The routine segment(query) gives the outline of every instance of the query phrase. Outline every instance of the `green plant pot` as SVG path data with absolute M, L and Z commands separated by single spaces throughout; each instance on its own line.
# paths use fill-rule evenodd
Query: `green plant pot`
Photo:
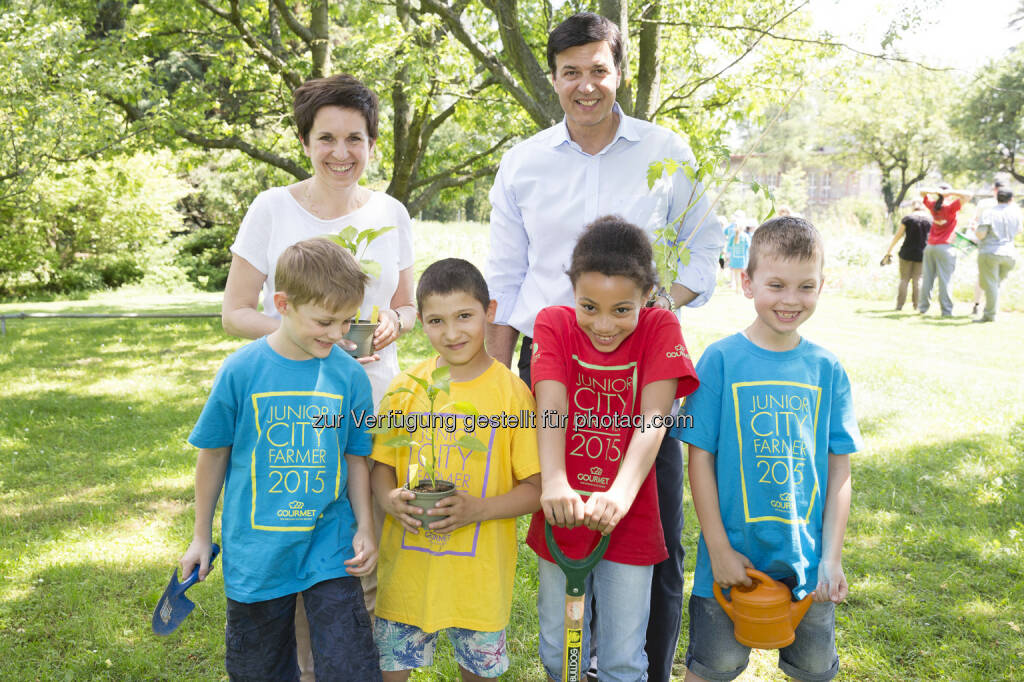
M 372 355 L 372 344 L 373 334 L 379 325 L 376 323 L 372 323 L 367 320 L 359 320 L 352 323 L 349 331 L 344 338 L 349 341 L 355 344 L 354 348 L 345 350 L 353 357 L 362 357 Z
M 430 515 L 425 512 L 433 508 L 438 501 L 456 493 L 455 485 L 450 482 L 438 480 L 437 487 L 443 489 L 436 491 L 427 491 L 417 490 L 407 484 L 405 488 L 410 491 L 416 496 L 409 504 L 424 510 L 424 513 L 410 514 L 414 518 L 421 520 L 425 529 L 430 523 L 447 518 L 447 515 Z M 421 481 L 416 484 L 421 485 L 425 481 Z M 425 482 L 429 485 L 429 480 Z

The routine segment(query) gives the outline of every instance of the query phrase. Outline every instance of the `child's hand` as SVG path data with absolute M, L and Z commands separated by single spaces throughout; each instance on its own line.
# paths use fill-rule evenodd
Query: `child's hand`
M 739 585 L 748 586 L 753 582 L 746 572 L 746 567 L 754 568 L 753 564 L 746 556 L 730 547 L 713 554 L 709 552 L 714 580 L 722 589 Z
M 347 573 L 357 577 L 369 574 L 375 566 L 377 558 L 377 548 L 375 540 L 375 534 L 372 529 L 368 530 L 358 529 L 354 536 L 352 545 L 355 555 L 352 559 L 344 561 Z
M 553 526 L 571 528 L 581 525 L 584 517 L 584 503 L 579 494 L 572 490 L 564 478 L 560 481 L 553 481 L 543 484 L 540 499 L 542 509 L 548 523 Z
M 583 524 L 589 529 L 598 531 L 604 535 L 610 534 L 617 524 L 625 515 L 632 504 L 632 500 L 627 501 L 619 498 L 612 489 L 605 492 L 595 492 L 588 499 L 584 507 Z
M 415 513 L 421 513 L 421 509 L 406 502 L 415 498 L 415 494 L 401 486 L 391 490 L 386 498 L 380 503 L 384 511 L 396 520 L 409 532 L 416 534 L 421 526 L 421 522 L 409 515 Z
M 441 516 L 448 514 L 447 518 L 429 523 L 428 528 L 435 532 L 442 533 L 450 533 L 464 526 L 484 520 L 485 505 L 482 499 L 460 490 L 453 495 L 439 500 L 432 509 L 426 513 L 431 516 Z
M 829 562 L 824 560 L 819 563 L 817 587 L 813 593 L 813 600 L 821 602 L 830 601 L 837 603 L 842 602 L 848 594 L 848 584 L 842 567 L 841 562 Z
M 208 540 L 202 540 L 194 538 L 187 550 L 180 560 L 180 564 L 182 572 L 182 580 L 187 579 L 194 567 L 198 564 L 200 568 L 198 575 L 198 580 L 203 581 L 210 571 L 210 556 L 212 552 L 212 541 Z

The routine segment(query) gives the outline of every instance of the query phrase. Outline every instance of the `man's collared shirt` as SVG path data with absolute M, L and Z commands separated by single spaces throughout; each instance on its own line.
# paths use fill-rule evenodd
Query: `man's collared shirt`
M 604 215 L 616 214 L 646 230 L 654 239 L 653 232 L 674 221 L 695 199 L 679 231 L 683 241 L 703 217 L 704 221 L 689 246 L 691 257 L 689 266 L 680 266 L 677 282 L 698 294 L 690 306 L 703 305 L 714 290 L 718 256 L 725 241 L 720 223 L 713 214 L 707 215 L 710 201 L 699 184 L 694 187 L 680 169 L 670 178 L 663 175 L 650 190 L 646 184 L 649 164 L 669 159 L 696 165 L 693 154 L 678 134 L 655 124 L 625 116 L 616 103 L 614 110 L 621 118 L 613 141 L 594 156 L 586 153 L 570 139 L 565 120 L 516 145 L 504 155 L 491 192 L 490 249 L 486 270 L 490 294 L 497 302 L 496 324 L 510 325 L 527 336 L 532 336 L 534 319 L 542 308 L 553 305 L 575 305 L 567 272 L 573 248 L 585 225 Z

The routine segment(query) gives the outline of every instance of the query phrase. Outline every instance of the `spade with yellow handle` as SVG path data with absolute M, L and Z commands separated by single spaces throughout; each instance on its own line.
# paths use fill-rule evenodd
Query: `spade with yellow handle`
M 550 524 L 545 523 L 545 536 L 548 549 L 555 561 L 566 577 L 565 622 L 565 637 L 562 682 L 580 682 L 585 678 L 587 666 L 582 665 L 585 659 L 589 664 L 589 654 L 585 658 L 582 650 L 584 614 L 585 610 L 585 580 L 592 570 L 604 555 L 609 543 L 610 535 L 603 535 L 591 553 L 581 559 L 571 559 L 562 552 L 554 538 Z

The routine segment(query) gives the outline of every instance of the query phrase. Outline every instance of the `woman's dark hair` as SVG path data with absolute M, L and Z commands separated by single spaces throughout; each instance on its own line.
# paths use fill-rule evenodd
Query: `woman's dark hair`
M 379 108 L 377 96 L 359 80 L 349 74 L 339 74 L 328 77 L 308 80 L 293 92 L 293 117 L 301 141 L 306 145 L 317 112 L 324 106 L 336 106 L 357 111 L 363 115 L 370 140 L 374 141 L 378 138 Z
M 657 275 L 653 265 L 653 251 L 647 234 L 641 229 L 618 216 L 605 216 L 597 219 L 585 227 L 573 250 L 568 274 L 573 286 L 584 273 L 597 272 L 609 277 L 622 276 L 633 280 L 645 295 L 657 282 Z
M 621 71 L 623 59 L 623 49 L 621 33 L 617 25 L 603 16 L 589 12 L 582 12 L 569 17 L 557 26 L 549 35 L 547 46 L 547 61 L 552 74 L 556 72 L 556 55 L 570 48 L 595 42 L 604 41 L 608 43 L 617 69 Z
M 938 198 L 934 204 L 933 203 L 932 213 L 938 212 L 943 207 L 944 201 L 944 195 L 939 193 Z

